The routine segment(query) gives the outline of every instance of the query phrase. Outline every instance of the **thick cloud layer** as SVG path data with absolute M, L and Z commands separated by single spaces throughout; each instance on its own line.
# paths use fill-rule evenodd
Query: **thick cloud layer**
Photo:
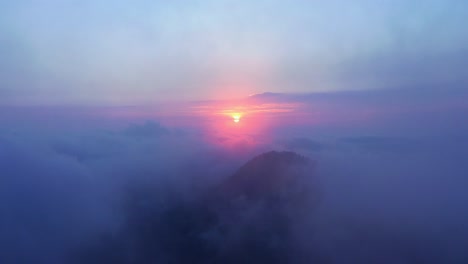
M 60 263 L 59 259 L 74 246 L 94 232 L 107 230 L 119 225 L 122 215 L 117 208 L 125 194 L 124 189 L 136 182 L 145 182 L 158 183 L 164 188 L 176 185 L 178 189 L 190 190 L 216 176 L 225 174 L 226 169 L 236 164 L 216 150 L 185 138 L 160 135 L 150 136 L 154 125 L 150 123 L 142 126 L 133 126 L 121 133 L 95 131 L 76 135 L 54 134 L 11 133 L 3 132 L 0 138 L 1 203 L 2 215 L 0 222 L 1 237 L 0 242 L 2 250 L 0 255 L 3 263 Z
M 157 255 L 162 263 L 182 254 L 188 258 L 177 258 L 175 263 L 203 263 L 220 252 L 237 255 L 240 262 L 248 255 L 266 263 L 299 263 L 303 260 L 314 260 L 320 263 L 421 263 L 460 263 L 467 255 L 463 250 L 468 232 L 468 216 L 465 207 L 468 197 L 465 191 L 467 166 L 464 160 L 467 154 L 468 141 L 464 137 L 452 138 L 439 136 L 430 138 L 365 136 L 344 133 L 336 138 L 295 137 L 298 129 L 291 127 L 288 133 L 281 129 L 272 144 L 234 149 L 206 142 L 199 134 L 166 128 L 153 121 L 120 129 L 54 132 L 3 129 L 0 135 L 0 207 L 3 215 L 0 221 L 1 263 L 93 263 L 124 263 L 133 252 L 161 251 Z M 204 197 L 251 158 L 269 149 L 292 149 L 314 160 L 316 166 L 304 172 L 303 183 L 313 186 L 308 191 L 320 197 L 318 203 L 306 206 L 296 202 L 282 208 L 273 202 L 273 210 L 263 202 L 241 202 L 238 210 L 213 222 Z M 219 224 L 231 235 L 219 240 Z M 137 245 L 122 244 L 127 238 L 121 234 L 130 234 Z M 142 231 L 134 232 L 146 226 L 158 235 Z M 144 263 L 145 256 L 138 256 L 140 260 Z

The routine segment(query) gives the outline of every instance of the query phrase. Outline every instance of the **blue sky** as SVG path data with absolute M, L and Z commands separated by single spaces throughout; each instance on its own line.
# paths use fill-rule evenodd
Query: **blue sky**
M 448 87 L 467 87 L 468 29 L 465 22 L 468 15 L 468 2 L 459 0 L 441 1 L 404 0 L 380 1 L 359 0 L 355 1 L 184 1 L 88 1 L 54 0 L 34 1 L 21 0 L 0 2 L 0 104 L 134 104 L 174 100 L 226 99 L 267 91 L 280 92 L 320 92 L 362 89 L 444 89 Z

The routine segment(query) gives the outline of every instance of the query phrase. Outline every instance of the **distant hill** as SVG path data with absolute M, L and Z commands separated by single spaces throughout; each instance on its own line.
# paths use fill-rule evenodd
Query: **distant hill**
M 284 195 L 293 188 L 300 187 L 297 185 L 304 185 L 300 181 L 305 180 L 305 170 L 314 166 L 313 162 L 307 158 L 292 152 L 282 152 L 272 151 L 256 156 L 241 167 L 230 177 L 219 186 L 217 191 L 223 196 L 227 198 L 240 198 L 242 197 L 251 201 Z
M 253 98 L 264 98 L 275 97 L 285 95 L 284 93 L 265 92 L 264 93 L 260 93 L 251 95 L 248 97 Z
M 312 160 L 292 152 L 284 152 L 270 151 L 257 156 L 248 161 L 210 193 L 208 197 L 203 204 L 203 208 L 217 219 L 209 233 L 215 239 L 211 242 L 223 244 L 219 249 L 219 263 L 291 263 L 291 252 L 295 252 L 305 258 L 305 254 L 297 252 L 298 249 L 293 247 L 291 241 L 294 237 L 292 228 L 299 219 L 304 219 L 303 216 L 313 212 L 319 197 L 313 171 L 315 164 Z M 296 259 L 293 263 L 298 263 Z
M 111 235 L 108 239 L 100 240 L 98 244 L 81 252 L 77 263 L 200 263 L 223 263 L 227 264 L 252 263 L 306 263 L 317 260 L 316 255 L 309 252 L 303 252 L 292 242 L 295 238 L 293 227 L 305 212 L 313 211 L 317 196 L 312 173 L 314 162 L 293 152 L 281 152 L 271 151 L 255 157 L 242 166 L 222 183 L 207 191 L 206 195 L 188 201 L 172 200 L 163 204 L 149 201 L 154 199 L 150 190 L 147 194 L 140 191 L 131 196 L 138 200 L 129 202 L 130 206 L 127 211 L 127 220 L 120 233 Z M 147 204 L 155 204 L 150 209 Z M 301 262 L 295 257 L 300 256 Z

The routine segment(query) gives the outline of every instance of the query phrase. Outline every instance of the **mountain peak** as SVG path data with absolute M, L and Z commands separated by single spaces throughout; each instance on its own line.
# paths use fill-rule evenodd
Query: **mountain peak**
M 264 92 L 262 93 L 254 94 L 249 96 L 249 97 L 254 98 L 266 98 L 280 96 L 283 94 L 281 93 L 268 92 Z
M 266 197 L 275 196 L 285 192 L 286 189 L 296 184 L 304 175 L 305 169 L 314 164 L 311 160 L 294 152 L 282 151 L 283 152 L 274 151 L 270 151 L 257 156 L 246 163 L 241 167 L 230 177 L 222 184 L 220 188 L 225 195 L 236 197 L 242 196 L 248 199 L 261 199 Z

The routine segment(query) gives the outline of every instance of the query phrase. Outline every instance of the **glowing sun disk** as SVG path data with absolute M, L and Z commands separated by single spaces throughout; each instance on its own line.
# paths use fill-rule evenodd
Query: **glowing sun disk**
M 234 122 L 237 123 L 240 121 L 241 115 L 239 114 L 233 114 L 232 117 Z

